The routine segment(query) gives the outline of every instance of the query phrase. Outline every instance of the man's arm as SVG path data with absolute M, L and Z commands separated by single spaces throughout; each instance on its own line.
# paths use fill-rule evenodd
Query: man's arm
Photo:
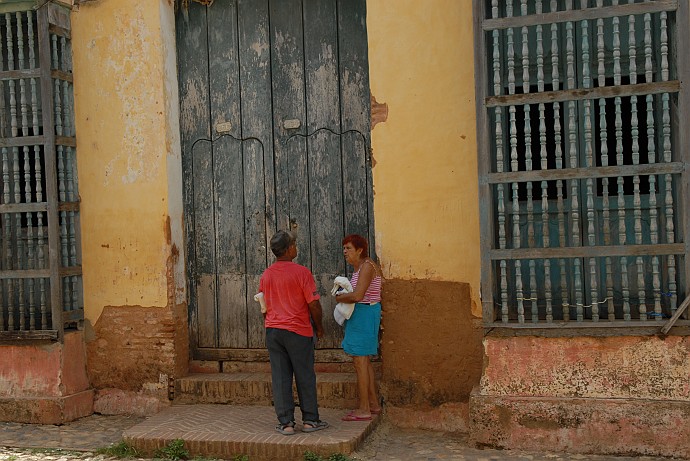
M 324 334 L 324 331 L 322 323 L 322 308 L 319 300 L 318 299 L 308 303 L 308 306 L 310 313 L 315 325 L 317 338 L 322 338 Z

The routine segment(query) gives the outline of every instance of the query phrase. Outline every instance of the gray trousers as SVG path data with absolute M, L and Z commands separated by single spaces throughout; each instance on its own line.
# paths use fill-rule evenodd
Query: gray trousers
M 316 387 L 316 375 L 314 369 L 314 337 L 305 337 L 287 330 L 272 328 L 266 328 L 266 345 L 268 349 L 271 368 L 273 400 L 278 421 L 283 425 L 295 420 L 294 413 L 295 405 L 292 385 L 294 376 L 300 403 L 302 421 L 319 421 Z

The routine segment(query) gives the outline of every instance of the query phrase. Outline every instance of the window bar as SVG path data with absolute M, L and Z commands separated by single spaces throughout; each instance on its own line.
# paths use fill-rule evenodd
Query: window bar
M 12 182 L 11 187 L 12 197 L 15 204 L 21 203 L 21 191 L 19 153 L 19 147 L 12 147 Z M 21 212 L 12 213 L 15 219 L 14 237 L 15 247 L 15 257 L 13 263 L 12 269 L 19 270 L 22 268 L 23 251 L 21 217 Z M 10 282 L 17 290 L 17 305 L 18 325 L 20 330 L 24 330 L 24 287 L 21 279 L 14 279 Z
M 26 243 L 27 247 L 26 260 L 25 268 L 29 269 L 34 269 L 34 249 L 33 214 L 30 212 L 26 212 Z M 30 148 L 24 145 L 23 150 L 24 186 L 24 195 L 25 203 L 32 203 L 31 168 Z M 27 282 L 29 302 L 29 329 L 35 330 L 35 315 L 34 292 L 34 280 L 30 278 Z M 28 133 L 29 127 L 27 126 L 23 126 L 23 132 Z
M 21 132 L 22 136 L 29 136 L 28 117 L 28 107 L 26 83 L 24 79 L 19 79 L 21 124 Z M 27 294 L 25 291 L 27 284 L 24 279 L 18 279 L 18 301 L 20 330 L 27 330 L 26 321 L 28 312 L 26 302 Z M 17 11 L 16 16 L 17 53 L 19 69 L 25 69 L 23 21 L 23 14 Z M 21 223 L 22 218 L 21 213 L 16 213 L 17 227 L 18 257 L 18 269 L 24 269 L 26 266 L 25 262 L 27 257 L 25 249 L 31 242 L 22 243 L 24 240 L 23 229 Z M 21 203 L 21 183 L 16 181 L 15 199 L 17 203 Z M 25 158 L 28 152 L 28 146 L 23 146 L 22 149 Z M 30 213 L 27 213 L 27 226 L 30 225 Z M 18 169 L 17 173 L 19 176 L 19 158 L 17 164 Z M 19 155 L 19 150 L 17 147 L 17 155 Z M 29 285 L 29 291 L 33 288 Z M 31 298 L 31 292 L 27 296 Z M 26 179 L 26 168 L 25 170 L 25 181 Z
M 651 243 L 655 245 L 659 243 L 656 174 L 649 174 L 649 214 Z M 656 164 L 656 156 L 654 104 L 654 99 L 653 95 L 646 95 L 647 116 L 648 164 Z M 645 67 L 645 81 L 649 83 L 653 82 L 652 39 L 652 22 L 650 14 L 645 14 L 644 19 Z M 661 321 L 662 319 L 660 268 L 659 256 L 655 255 L 652 258 L 652 283 L 654 295 L 654 306 L 655 320 Z
M 530 75 L 529 68 L 530 64 L 529 47 L 529 29 L 524 25 L 521 29 L 522 57 L 522 79 L 523 93 L 526 94 L 530 93 Z M 529 274 L 529 287 L 527 291 L 526 298 L 531 301 L 531 314 L 532 322 L 538 322 L 538 316 L 535 261 L 531 258 L 528 262 Z M 533 158 L 531 136 L 531 117 L 529 104 L 523 104 L 524 118 L 524 130 L 526 170 L 531 171 Z M 528 228 L 527 235 L 528 240 L 527 247 L 534 247 L 534 221 L 533 184 L 529 180 L 526 185 L 527 195 L 527 224 Z M 526 16 L 528 11 L 527 8 L 527 0 L 521 0 L 521 15 Z
M 59 136 L 63 136 L 62 121 L 62 101 L 60 89 L 60 80 L 56 78 L 54 81 L 55 88 L 54 89 L 54 102 L 55 106 L 54 110 L 55 116 L 55 133 Z
M 61 267 L 69 267 L 68 236 L 67 228 L 68 224 L 66 211 L 59 211 L 59 218 L 60 251 Z M 61 87 L 60 79 L 54 77 L 53 81 L 54 89 L 53 93 L 54 103 L 54 121 L 55 125 L 54 129 L 57 136 L 63 136 L 62 106 Z M 58 202 L 63 204 L 66 200 L 64 146 L 56 145 L 58 180 Z M 62 288 L 63 310 L 69 310 L 72 304 L 71 301 L 70 282 L 67 277 L 61 277 Z M 52 68 L 58 70 L 60 69 L 59 45 L 57 34 L 51 34 Z
M 18 69 L 25 69 L 24 42 L 22 13 L 18 12 L 16 13 L 17 27 L 17 38 L 18 60 Z M 26 84 L 24 79 L 19 79 L 20 95 L 20 102 L 21 122 L 22 136 L 27 136 L 28 134 L 25 130 L 28 124 L 28 116 L 26 92 Z
M 73 148 L 69 146 L 65 146 L 65 162 L 66 200 L 69 202 L 75 202 L 75 181 L 74 181 L 76 169 L 75 152 Z M 73 136 L 74 132 L 73 129 L 72 112 L 71 83 L 64 79 L 62 83 L 63 101 L 63 132 L 65 136 Z M 69 263 L 70 267 L 77 266 L 77 252 L 75 211 L 68 211 L 67 216 L 69 250 Z M 71 65 L 69 61 L 68 42 L 66 37 L 60 37 L 60 44 L 62 61 L 61 62 L 61 70 L 66 73 L 71 73 Z M 78 303 L 80 298 L 78 288 L 79 276 L 70 276 L 67 279 L 71 286 L 70 291 L 72 301 L 71 310 L 79 309 Z
M 513 248 L 520 248 L 520 230 L 518 186 L 518 182 L 512 182 L 512 228 Z M 518 171 L 517 137 L 516 114 L 516 105 L 509 106 L 510 120 L 511 169 L 511 171 Z M 513 28 L 508 28 L 507 32 L 508 40 L 508 48 L 507 52 L 508 58 L 508 78 L 509 94 L 515 94 L 515 54 L 513 32 Z M 522 280 L 521 262 L 519 259 L 514 261 L 515 269 L 515 280 L 518 321 L 521 325 L 524 321 L 523 285 Z M 507 17 L 513 17 L 513 8 L 512 2 L 507 5 Z
M 40 278 L 39 280 L 41 323 L 41 329 L 48 329 L 48 307 L 46 303 L 46 278 Z M 44 228 L 41 214 L 39 212 L 38 229 L 37 233 L 38 241 L 38 259 L 42 269 L 48 267 L 45 261 L 44 248 L 45 243 L 44 238 Z
M 505 154 L 504 156 L 503 110 L 501 106 L 495 108 L 496 165 L 496 171 L 500 173 L 504 172 Z M 501 73 L 501 49 L 500 32 L 494 29 L 492 33 L 493 43 L 493 71 L 494 95 L 500 95 L 503 93 Z M 499 249 L 506 249 L 506 222 L 505 207 L 504 184 L 500 183 L 497 186 L 498 237 Z M 509 322 L 508 290 L 507 271 L 507 262 L 504 258 L 499 261 L 500 271 L 500 279 L 501 319 L 504 324 Z M 492 0 L 492 18 L 499 18 L 498 0 Z
M 576 109 L 576 101 L 568 101 L 568 108 L 569 113 L 568 124 L 569 168 L 578 168 Z M 568 89 L 575 89 L 574 38 L 573 21 L 568 21 L 566 27 L 567 85 Z M 578 180 L 571 180 L 571 207 L 570 214 L 572 218 L 571 233 L 572 241 L 573 246 L 580 246 L 580 233 L 579 212 L 578 189 Z M 583 321 L 583 302 L 581 264 L 580 258 L 577 258 L 573 261 L 574 271 L 573 275 L 574 281 L 577 321 Z M 573 10 L 572 0 L 566 1 L 566 10 Z
M 63 80 L 62 83 L 63 118 L 64 136 L 72 136 L 73 134 L 71 130 L 71 118 L 70 105 L 69 88 L 70 84 L 67 80 Z M 67 39 L 64 37 L 60 37 L 61 54 L 62 58 L 61 69 L 64 73 L 70 73 L 72 69 L 69 69 L 68 63 L 66 58 L 68 54 L 67 47 Z
M 42 268 L 37 262 L 37 254 L 36 247 L 38 243 L 34 237 L 33 221 L 35 215 L 37 220 L 37 225 L 42 219 L 42 213 L 38 212 L 34 214 L 27 213 L 27 218 L 28 262 L 27 266 L 31 269 Z M 35 44 L 33 22 L 33 12 L 30 10 L 26 12 L 27 18 L 27 27 L 29 68 L 34 69 L 36 66 Z M 36 81 L 35 77 L 30 79 L 31 97 L 32 129 L 32 134 L 37 137 L 40 133 L 38 118 L 38 98 Z M 24 156 L 25 172 L 25 199 L 27 203 L 32 202 L 31 175 L 31 153 L 29 148 L 25 148 Z M 30 329 L 34 330 L 36 326 L 36 284 L 34 279 L 29 279 L 28 283 L 29 289 L 29 305 Z M 33 145 L 34 161 L 36 163 L 40 154 L 40 146 Z M 41 201 L 38 197 L 40 186 L 40 177 L 35 186 L 37 196 L 36 201 Z M 42 284 L 44 280 L 40 279 L 38 285 Z
M 606 177 L 602 179 L 602 205 L 603 239 L 604 245 L 610 246 L 612 242 L 611 236 L 610 215 L 609 179 Z M 598 87 L 606 87 L 604 19 L 597 19 L 597 39 L 598 81 Z M 601 163 L 603 167 L 609 166 L 608 143 L 608 128 L 606 116 L 606 102 L 605 98 L 599 98 L 599 105 L 600 121 L 599 126 L 601 157 Z M 615 321 L 615 313 L 613 297 L 613 280 L 612 257 L 606 256 L 605 263 L 606 299 L 608 318 L 609 321 Z M 603 0 L 597 0 L 597 7 L 603 6 Z
M 503 113 L 502 108 L 496 107 L 495 110 L 496 160 L 497 172 L 504 172 L 503 119 Z M 493 56 L 494 78 L 494 94 L 498 95 L 502 94 L 500 55 L 501 45 L 499 31 L 494 29 L 493 34 Z M 509 322 L 508 299 L 507 264 L 505 259 L 499 261 L 500 269 L 501 314 L 503 324 Z M 506 224 L 504 194 L 504 186 L 501 182 L 497 186 L 499 237 L 499 248 L 506 249 Z M 492 18 L 498 18 L 498 0 L 492 0 Z
M 7 130 L 6 107 L 7 109 L 5 98 L 5 82 L 2 80 L 0 80 L 0 137 L 7 137 L 6 128 Z M 5 65 L 4 52 L 0 51 L 0 71 L 6 70 Z M 0 48 L 4 42 L 3 39 L 3 31 L 0 26 Z
M 75 151 L 70 147 L 66 147 L 66 153 L 67 163 L 66 168 L 67 196 L 68 201 L 74 202 L 76 197 L 75 190 L 75 181 L 74 181 L 76 169 L 75 161 Z M 72 268 L 78 265 L 77 252 L 76 224 L 75 219 L 75 211 L 68 211 L 69 228 L 68 235 L 70 247 L 70 253 L 69 263 Z M 77 310 L 80 306 L 81 298 L 78 287 L 80 276 L 71 276 L 71 294 L 73 302 L 72 308 Z
M 10 79 L 8 83 L 10 99 L 10 115 L 11 137 L 17 137 L 18 133 L 17 124 L 17 109 L 16 104 L 15 83 L 13 79 Z M 8 70 L 15 70 L 13 44 L 12 21 L 10 12 L 5 14 L 6 23 L 7 57 L 7 64 Z
M 642 219 L 640 185 L 640 179 L 639 175 L 633 175 L 633 205 L 634 227 L 635 243 L 639 245 L 642 244 Z M 631 112 L 632 159 L 633 165 L 639 165 L 640 154 L 639 149 L 639 124 L 637 100 L 637 96 L 630 96 Z M 634 15 L 628 16 L 629 34 L 629 72 L 630 84 L 637 84 L 636 42 L 636 19 Z M 644 263 L 642 257 L 636 257 L 637 274 L 638 302 L 639 320 L 643 321 L 647 319 L 646 297 L 644 283 Z
M 7 121 L 5 117 L 6 110 L 5 93 L 5 88 L 4 81 L 0 81 L 0 137 L 7 137 L 6 131 Z M 9 316 L 11 311 L 8 308 L 4 295 L 5 280 L 0 279 L 0 331 L 6 331 L 6 327 L 5 320 L 5 315 Z M 5 64 L 4 53 L 0 51 L 0 70 L 5 70 Z M 8 239 L 2 239 L 2 254 L 7 254 Z M 3 42 L 2 30 L 0 27 L 0 47 Z M 6 155 L 6 149 L 2 148 L 2 153 L 3 159 Z M 4 262 L 0 257 L 0 267 Z M 5 169 L 3 168 L 2 172 L 4 173 Z
M 542 245 L 545 249 L 550 246 L 548 185 L 547 181 L 541 181 L 542 231 Z M 538 92 L 545 92 L 545 87 L 543 29 L 542 25 L 538 25 L 536 30 L 537 32 L 537 86 Z M 543 260 L 544 268 L 544 289 L 546 308 L 545 315 L 547 323 L 551 323 L 553 319 L 551 275 L 550 260 L 549 258 Z M 547 157 L 546 138 L 545 105 L 542 103 L 539 104 L 539 114 L 540 166 L 542 170 L 548 170 Z M 536 7 L 536 14 L 543 14 L 543 4 L 542 0 L 537 0 Z
M 592 122 L 592 101 L 588 99 L 583 100 L 584 114 L 584 135 L 585 163 L 587 168 L 591 168 L 595 166 L 593 155 Z M 591 75 L 590 50 L 589 39 L 589 21 L 585 20 L 580 22 L 582 38 L 582 65 L 583 87 L 587 89 L 592 88 Z M 587 228 L 587 244 L 590 246 L 596 246 L 594 197 L 594 180 L 588 177 L 585 182 L 586 186 Z M 598 284 L 597 263 L 596 258 L 589 258 L 591 320 L 596 323 L 599 319 Z M 587 0 L 581 0 L 581 6 L 583 9 L 587 7 Z
M 61 263 L 62 267 L 69 267 L 68 234 L 67 228 L 68 224 L 66 211 L 59 211 L 60 223 Z M 60 203 L 64 203 L 66 199 L 65 172 L 64 147 L 60 145 L 57 146 L 58 161 L 57 165 L 58 175 L 58 194 Z M 69 310 L 71 306 L 70 282 L 67 277 L 63 277 L 61 281 L 63 289 L 63 310 Z M 58 135 L 63 134 L 61 125 L 58 129 Z
M 5 251 L 5 270 L 13 270 L 12 245 L 12 231 L 11 229 L 12 225 L 10 213 L 3 213 L 5 236 L 5 243 L 4 247 Z M 7 148 L 2 148 L 3 178 L 3 204 L 10 204 L 10 195 L 9 154 Z M 12 279 L 7 279 L 7 299 L 8 321 L 8 330 L 15 330 L 14 311 L 14 289 Z
M 551 39 L 552 91 L 560 91 L 559 50 L 558 23 L 551 24 Z M 554 116 L 554 125 L 556 169 L 563 169 L 562 132 L 560 106 L 559 102 L 553 102 Z M 566 246 L 565 218 L 563 192 L 563 181 L 559 179 L 556 183 L 557 193 L 557 201 L 559 246 L 562 248 Z M 559 258 L 559 275 L 561 294 L 561 303 L 564 321 L 569 321 L 568 296 L 568 292 L 566 270 L 566 262 L 564 258 Z M 557 11 L 558 5 L 558 0 L 551 0 L 551 11 Z
M 626 219 L 624 189 L 624 178 L 621 176 L 617 176 L 617 189 L 618 245 L 626 245 Z M 613 28 L 614 86 L 620 86 L 622 81 L 621 54 L 621 43 L 620 20 L 619 16 L 612 19 Z M 616 159 L 616 165 L 620 166 L 624 165 L 623 148 L 622 113 L 622 101 L 620 96 L 614 98 L 615 110 Z M 623 298 L 623 315 L 625 321 L 631 321 L 630 308 L 627 257 L 623 256 L 620 260 L 621 289 Z M 613 0 L 613 5 L 617 5 L 619 0 Z
M 672 160 L 671 125 L 670 98 L 670 93 L 662 93 L 662 107 L 663 161 L 669 164 Z M 666 243 L 675 243 L 674 215 L 673 182 L 673 177 L 669 174 L 665 174 L 665 217 Z M 661 21 L 660 30 L 661 52 L 661 81 L 669 81 L 669 65 L 668 54 L 669 50 L 667 12 L 661 12 L 660 17 Z M 676 260 L 675 255 L 668 255 L 668 278 L 670 297 L 670 305 L 671 313 L 674 314 L 677 309 L 677 299 Z

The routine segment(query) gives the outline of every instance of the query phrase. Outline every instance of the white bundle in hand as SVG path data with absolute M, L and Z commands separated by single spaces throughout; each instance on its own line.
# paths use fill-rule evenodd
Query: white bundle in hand
M 337 303 L 334 310 L 334 318 L 338 324 L 342 326 L 346 320 L 350 318 L 354 310 L 354 303 Z M 331 291 L 332 295 L 347 293 L 351 293 L 353 291 L 351 283 L 346 277 L 339 276 L 334 279 L 334 285 Z
M 261 314 L 265 314 L 267 311 L 267 309 L 265 301 L 263 292 L 260 292 L 253 296 L 255 301 L 260 303 Z

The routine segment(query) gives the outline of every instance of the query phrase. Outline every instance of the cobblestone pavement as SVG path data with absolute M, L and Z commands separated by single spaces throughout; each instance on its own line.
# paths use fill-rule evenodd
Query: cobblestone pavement
M 142 418 L 94 415 L 62 426 L 29 425 L 13 423 L 0 423 L 0 461 L 112 461 L 108 456 L 95 454 L 96 450 L 120 441 L 124 430 L 140 422 Z M 600 461 L 608 460 L 625 461 L 668 461 L 668 458 L 595 456 L 571 454 L 537 453 L 470 448 L 464 435 L 396 428 L 384 420 L 356 453 L 351 454 L 351 458 L 364 461 L 453 460 L 480 461 Z

